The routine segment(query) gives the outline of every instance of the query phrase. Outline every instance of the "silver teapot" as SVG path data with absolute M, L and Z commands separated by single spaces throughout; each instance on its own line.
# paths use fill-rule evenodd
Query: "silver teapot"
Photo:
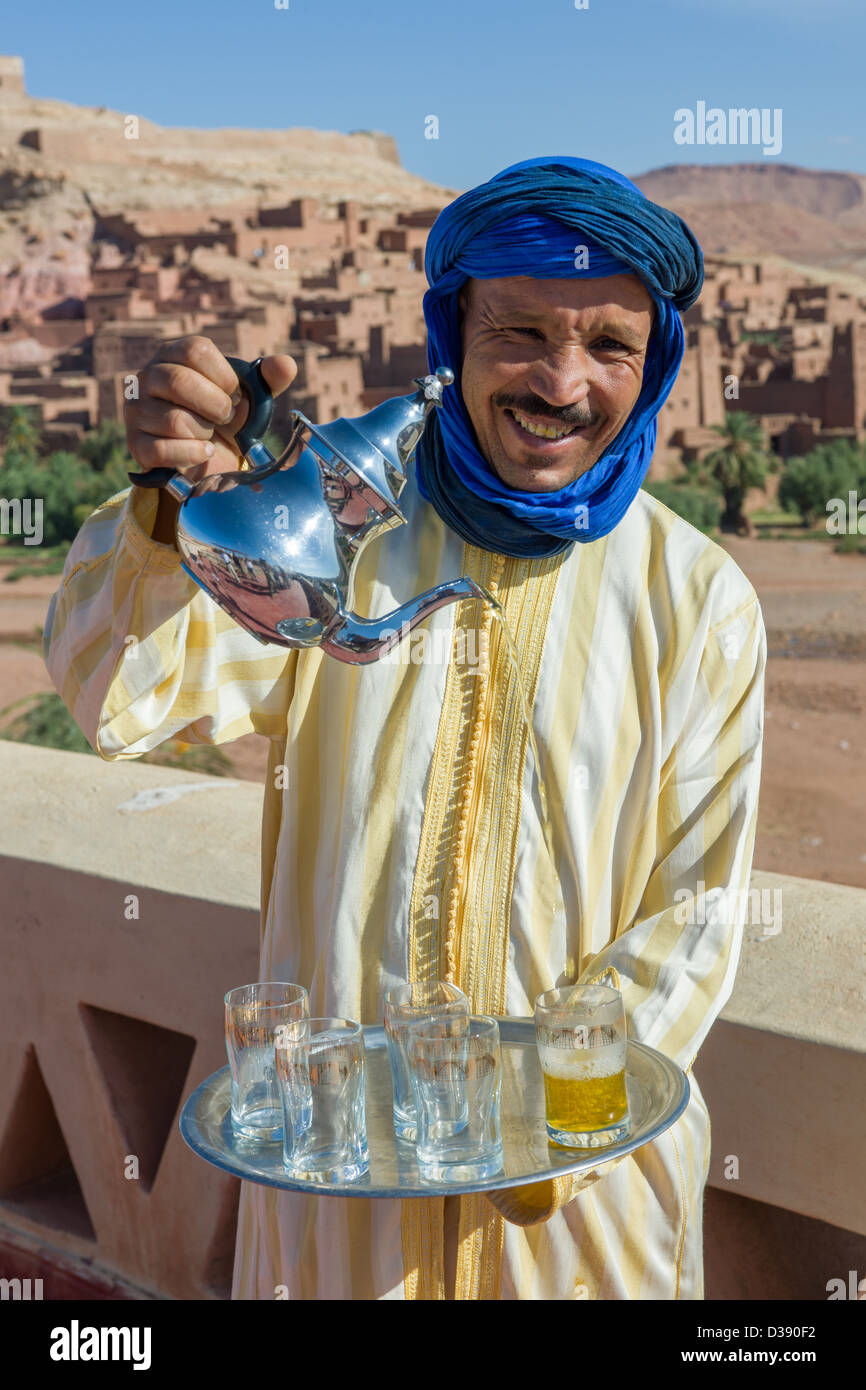
M 398 505 L 410 462 L 430 411 L 441 403 L 442 391 L 455 377 L 447 366 L 415 381 L 415 394 L 388 399 L 363 416 L 316 426 L 299 411 L 290 412 L 290 434 L 285 449 L 276 460 L 261 440 L 272 419 L 273 397 L 260 369 L 261 357 L 251 363 L 228 357 L 250 406 L 246 423 L 234 436 L 247 466 L 234 472 L 210 475 L 194 483 L 176 469 L 162 468 L 128 476 L 135 486 L 164 487 L 180 504 L 175 532 L 184 570 L 243 628 L 263 642 L 294 648 L 318 647 L 347 663 L 370 663 L 380 658 L 435 609 L 460 599 L 485 597 L 476 583 L 467 576 L 434 586 L 379 620 L 364 619 L 353 613 L 353 564 L 369 540 L 406 521 Z

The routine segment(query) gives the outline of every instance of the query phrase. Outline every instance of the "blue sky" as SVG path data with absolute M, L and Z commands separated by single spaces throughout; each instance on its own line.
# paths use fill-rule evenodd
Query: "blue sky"
M 671 163 L 777 162 L 866 173 L 866 103 L 863 64 L 866 47 L 866 4 L 861 0 L 590 0 L 579 10 L 573 0 L 318 0 L 85 0 L 41 0 L 5 10 L 2 51 L 24 56 L 30 93 L 135 113 L 165 125 L 384 130 L 394 135 L 405 168 L 450 187 L 467 188 L 513 162 L 541 154 L 569 153 L 599 160 L 632 174 Z M 778 156 L 764 156 L 757 145 L 678 145 L 673 140 L 675 110 L 708 107 L 756 107 L 782 110 L 782 147 Z M 438 118 L 438 139 L 425 139 L 425 119 Z

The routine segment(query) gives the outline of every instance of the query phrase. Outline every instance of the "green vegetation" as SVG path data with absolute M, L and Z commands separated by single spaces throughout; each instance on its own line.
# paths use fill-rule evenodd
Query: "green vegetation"
M 844 554 L 853 553 L 862 554 L 866 555 L 866 535 L 850 532 L 838 538 L 837 538 L 833 548 L 835 552 Z
M 29 575 L 56 575 L 62 573 L 71 542 L 66 541 L 54 546 L 17 546 L 5 544 L 0 551 L 0 557 L 4 564 L 12 564 L 11 568 L 4 578 L 4 582 L 11 582 Z
M 723 500 L 715 490 L 689 485 L 688 476 L 682 479 L 644 483 L 645 490 L 692 525 L 706 534 L 710 534 L 718 527 Z
M 749 534 L 750 526 L 742 508 L 749 489 L 765 487 L 768 473 L 777 472 L 781 464 L 768 452 L 763 429 L 759 420 L 747 411 L 727 412 L 723 423 L 712 427 L 722 440 L 720 446 L 708 452 L 700 462 L 690 467 L 693 482 L 717 486 L 724 500 L 724 509 L 718 524 L 723 533 Z
M 799 523 L 791 514 L 777 507 L 768 506 L 754 509 L 750 514 L 750 520 L 758 527 L 765 529 L 773 528 L 786 529 L 791 532 L 798 529 Z
M 834 498 L 842 499 L 847 507 L 849 489 L 861 495 L 866 491 L 866 452 L 852 441 L 841 440 L 828 444 L 818 445 L 805 455 L 789 459 L 780 480 L 778 499 L 780 505 L 787 513 L 799 514 L 802 526 L 812 526 L 816 521 L 827 522 L 827 502 Z
M 747 412 L 729 412 L 723 425 L 713 427 L 725 442 L 698 461 L 687 462 L 683 475 L 672 480 L 644 483 L 645 489 L 697 528 L 711 535 L 714 529 L 744 533 L 756 526 L 764 538 L 795 538 L 831 543 L 837 553 L 866 554 L 866 509 L 856 505 L 866 498 L 866 447 L 847 439 L 819 445 L 805 455 L 789 458 L 784 464 L 768 453 L 760 422 Z M 781 470 L 777 502 L 751 512 L 747 522 L 742 511 L 748 488 L 765 486 L 767 474 Z M 849 510 L 849 496 L 855 494 L 854 515 Z M 827 524 L 838 514 L 836 528 Z
M 833 548 L 838 555 L 866 555 L 866 535 L 856 534 L 850 530 L 847 535 L 838 538 Z
M 84 522 L 103 501 L 129 487 L 127 473 L 137 467 L 128 454 L 122 425 L 107 421 L 85 435 L 76 451 L 61 450 L 45 454 L 40 432 L 30 408 L 7 405 L 0 414 L 0 443 L 4 452 L 0 466 L 0 497 L 42 500 L 42 544 L 26 546 L 18 536 L 0 536 L 0 558 L 12 564 L 7 580 L 33 574 L 60 574 L 71 542 Z M 0 738 L 86 754 L 94 753 L 58 694 L 44 692 L 25 696 L 0 710 Z M 232 775 L 232 764 L 222 749 L 209 745 L 191 745 L 174 738 L 158 749 L 143 755 L 141 761 L 217 776 Z
M 72 540 L 88 516 L 105 500 L 129 486 L 127 471 L 136 467 L 127 452 L 123 427 L 115 422 L 104 422 L 84 437 L 76 452 L 61 450 L 44 455 L 40 431 L 31 409 L 21 406 L 8 406 L 3 409 L 0 427 L 3 455 L 0 465 L 0 497 L 42 500 L 42 543 L 49 548 Z M 29 567 L 35 561 L 34 546 L 25 564 Z
M 0 738 L 12 741 L 83 753 L 92 753 L 91 749 L 84 735 L 75 723 L 59 696 L 53 693 L 41 693 L 26 696 L 0 710 L 0 720 L 10 719 L 0 731 Z
M 58 694 L 45 692 L 26 696 L 0 710 L 0 738 L 8 740 L 80 753 L 93 754 L 92 749 Z M 208 745 L 190 745 L 174 738 L 152 752 L 142 755 L 139 761 L 215 776 L 231 775 L 233 770 L 229 759 L 219 747 Z
M 741 330 L 739 336 L 741 342 L 751 342 L 757 344 L 771 344 L 776 347 L 780 346 L 782 342 L 782 335 L 776 330 Z

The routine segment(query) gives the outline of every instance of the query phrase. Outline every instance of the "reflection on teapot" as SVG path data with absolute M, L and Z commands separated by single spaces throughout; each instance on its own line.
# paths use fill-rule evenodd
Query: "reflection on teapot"
M 175 532 L 184 570 L 246 630 L 263 642 L 295 648 L 316 647 L 348 663 L 368 663 L 378 659 L 435 609 L 460 599 L 486 597 L 476 583 L 466 576 L 433 587 L 379 620 L 364 620 L 352 612 L 354 561 L 368 541 L 405 521 L 398 504 L 409 465 L 431 409 L 441 403 L 442 389 L 455 379 L 446 366 L 416 381 L 416 393 L 387 400 L 362 417 L 318 427 L 297 410 L 290 413 L 290 437 L 277 460 L 261 441 L 270 424 L 274 400 L 260 370 L 261 357 L 252 363 L 229 357 L 249 404 L 248 420 L 235 437 L 248 469 L 208 476 L 194 484 L 176 469 L 162 468 L 128 476 L 136 486 L 163 487 L 180 502 Z

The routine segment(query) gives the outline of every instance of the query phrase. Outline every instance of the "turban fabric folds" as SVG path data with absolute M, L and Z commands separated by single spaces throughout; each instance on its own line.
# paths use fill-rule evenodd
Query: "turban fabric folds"
M 415 454 L 419 489 L 449 526 L 474 545 L 514 556 L 556 555 L 574 541 L 586 542 L 606 535 L 626 513 L 648 470 L 656 440 L 658 413 L 669 393 L 684 355 L 684 335 L 681 312 L 697 300 L 703 280 L 703 259 L 696 239 L 681 218 L 648 200 L 630 180 L 601 164 L 565 156 L 551 156 L 516 163 L 442 209 L 430 232 L 425 253 L 425 271 L 429 286 L 422 304 L 428 332 L 428 370 L 447 364 L 455 370 L 455 382 L 444 391 L 442 406 L 431 413 Z M 551 492 L 521 492 L 502 483 L 480 452 L 460 388 L 461 338 L 457 294 L 467 278 L 601 278 L 619 274 L 637 274 L 654 301 L 656 311 L 639 396 L 622 428 L 590 469 L 564 488 Z M 586 269 L 575 268 L 576 247 L 587 247 Z

